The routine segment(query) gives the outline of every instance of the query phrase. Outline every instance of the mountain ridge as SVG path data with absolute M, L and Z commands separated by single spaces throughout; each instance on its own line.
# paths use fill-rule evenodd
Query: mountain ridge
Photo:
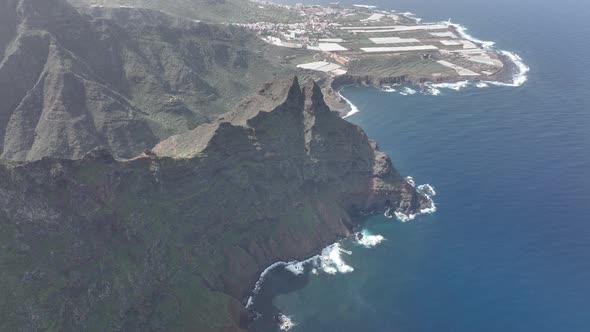
M 238 109 L 230 121 L 220 119 L 214 133 L 201 150 L 195 152 L 185 146 L 174 147 L 175 139 L 131 159 L 116 159 L 108 150 L 97 148 L 76 161 L 47 157 L 37 161 L 0 165 L 0 244 L 3 249 L 0 253 L 0 309 L 5 317 L 0 329 L 116 331 L 174 330 L 216 331 L 245 331 L 250 315 L 244 306 L 261 271 L 273 262 L 307 258 L 328 244 L 353 234 L 353 227 L 362 220 L 362 213 L 373 213 L 392 208 L 404 213 L 414 213 L 430 206 L 430 200 L 405 181 L 385 156 L 360 128 L 342 119 L 328 108 L 318 85 L 311 80 L 301 86 L 295 77 L 265 86 L 248 104 L 256 110 L 241 118 Z
M 254 92 L 254 88 L 280 74 L 293 72 L 282 65 L 280 53 L 253 34 L 237 26 L 208 24 L 171 16 L 153 10 L 130 8 L 87 8 L 81 13 L 64 0 L 6 0 L 4 4 L 6 11 L 1 12 L 0 47 L 3 58 L 0 63 L 0 98 L 4 100 L 0 108 L 0 157 L 9 160 L 33 160 L 48 156 L 64 158 L 79 158 L 96 146 L 106 146 L 119 157 L 130 158 L 169 136 L 191 129 L 227 111 L 242 98 Z

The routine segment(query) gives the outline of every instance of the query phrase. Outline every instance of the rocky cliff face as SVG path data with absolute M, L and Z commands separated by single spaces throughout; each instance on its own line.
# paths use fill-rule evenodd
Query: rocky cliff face
M 286 70 L 280 63 L 281 57 L 269 53 L 273 48 L 249 32 L 234 26 L 205 24 L 144 9 L 122 8 L 84 8 L 81 14 L 64 0 L 2 0 L 0 4 L 0 122 L 0 158 L 14 160 L 35 160 L 48 156 L 63 158 L 79 158 L 97 146 L 103 146 L 119 157 L 132 157 L 168 137 L 191 129 L 229 110 L 238 100 L 256 91 L 255 87 Z
M 320 88 L 312 81 L 301 87 L 296 78 L 265 85 L 258 94 L 242 103 L 234 112 L 182 135 L 172 137 L 134 159 L 117 160 L 106 150 L 94 150 L 80 160 L 44 159 L 33 162 L 0 166 L 0 294 L 1 330 L 132 331 L 167 330 L 222 331 L 242 331 L 246 314 L 243 305 L 261 271 L 275 261 L 308 257 L 324 246 L 350 234 L 360 212 L 376 212 L 392 207 L 409 214 L 429 206 L 429 201 L 405 181 L 359 127 L 342 120 L 326 106 Z

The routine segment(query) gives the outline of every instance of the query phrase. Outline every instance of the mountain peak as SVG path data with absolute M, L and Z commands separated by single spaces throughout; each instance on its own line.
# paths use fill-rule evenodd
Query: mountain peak
M 267 121 L 265 114 L 273 114 L 286 124 L 295 126 L 302 123 L 304 106 L 326 108 L 321 90 L 313 80 L 309 80 L 303 90 L 312 92 L 304 93 L 300 85 L 298 77 L 294 76 L 289 78 L 279 79 L 264 84 L 262 88 L 255 94 L 244 99 L 234 111 L 219 118 L 212 124 L 205 124 L 185 133 L 173 136 L 161 142 L 153 149 L 156 154 L 169 157 L 182 158 L 193 156 L 203 151 L 208 145 L 207 139 L 212 139 L 219 126 L 223 124 L 229 124 L 246 129 L 256 129 L 264 125 L 263 122 Z M 286 114 L 294 112 L 294 117 Z

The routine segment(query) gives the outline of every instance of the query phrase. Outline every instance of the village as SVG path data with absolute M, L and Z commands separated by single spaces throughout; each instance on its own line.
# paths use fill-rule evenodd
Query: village
M 466 38 L 451 21 L 441 23 L 423 24 L 410 13 L 400 13 L 377 10 L 374 6 L 360 5 L 345 7 L 337 3 L 332 3 L 328 6 L 308 5 L 298 4 L 290 8 L 299 12 L 301 20 L 293 23 L 260 22 L 243 25 L 254 32 L 267 42 L 281 47 L 314 51 L 314 58 L 302 57 L 294 61 L 296 66 L 303 69 L 323 72 L 331 76 L 340 76 L 349 72 L 351 62 L 356 61 L 355 68 L 381 69 L 388 73 L 392 71 L 388 64 L 394 62 L 393 59 L 399 59 L 398 69 L 412 72 L 413 66 L 421 80 L 437 80 L 447 77 L 454 77 L 464 79 L 481 79 L 495 75 L 504 68 L 504 63 L 498 53 Z M 406 61 L 412 62 L 412 66 L 403 66 Z

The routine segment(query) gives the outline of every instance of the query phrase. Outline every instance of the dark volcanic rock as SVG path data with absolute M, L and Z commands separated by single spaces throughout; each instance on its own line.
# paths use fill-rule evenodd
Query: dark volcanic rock
M 266 85 L 259 93 L 223 118 L 162 142 L 151 151 L 129 160 L 117 160 L 104 148 L 94 149 L 80 160 L 45 159 L 27 163 L 0 166 L 0 319 L 0 330 L 126 331 L 177 330 L 210 331 L 241 331 L 247 315 L 242 304 L 262 270 L 275 261 L 306 258 L 339 238 L 350 236 L 361 212 L 382 212 L 386 205 L 411 213 L 428 206 L 428 200 L 405 181 L 359 127 L 343 120 L 325 105 L 319 86 L 310 81 L 302 89 L 295 78 Z

